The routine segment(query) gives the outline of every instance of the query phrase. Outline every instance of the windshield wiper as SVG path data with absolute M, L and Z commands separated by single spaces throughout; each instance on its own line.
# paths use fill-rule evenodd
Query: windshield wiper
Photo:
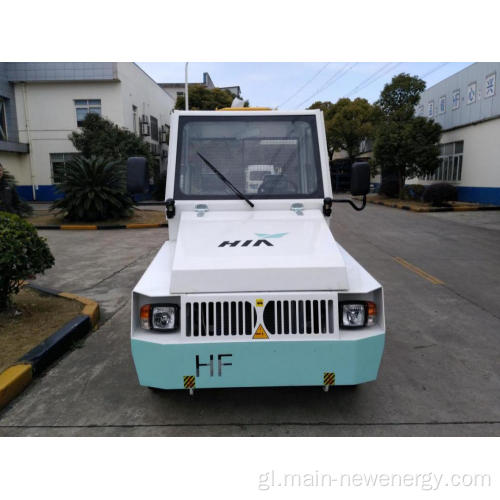
M 241 199 L 245 201 L 253 208 L 254 204 L 240 191 L 213 165 L 204 157 L 201 153 L 197 152 L 198 155 L 203 161 L 227 186 Z

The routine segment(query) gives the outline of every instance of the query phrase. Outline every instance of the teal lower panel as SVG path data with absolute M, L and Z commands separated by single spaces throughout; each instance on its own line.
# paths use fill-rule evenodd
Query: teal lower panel
M 325 372 L 335 372 L 335 385 L 351 385 L 376 380 L 384 346 L 385 334 L 359 340 L 317 341 L 274 341 L 256 340 L 248 342 L 227 342 L 172 344 L 159 344 L 136 339 L 132 339 L 132 354 L 141 385 L 166 389 L 184 389 L 184 377 L 195 377 L 195 388 L 287 386 L 322 386 Z

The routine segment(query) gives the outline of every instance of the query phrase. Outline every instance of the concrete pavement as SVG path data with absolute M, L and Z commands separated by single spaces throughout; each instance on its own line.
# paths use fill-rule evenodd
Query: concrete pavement
M 102 303 L 104 323 L 99 330 L 88 337 L 81 347 L 69 353 L 0 414 L 0 435 L 416 435 L 500 435 L 500 212 L 473 212 L 463 218 L 462 213 L 420 214 L 372 205 L 360 214 L 343 205 L 334 205 L 333 229 L 340 243 L 384 285 L 387 321 L 386 348 L 378 380 L 355 389 L 338 387 L 326 394 L 318 388 L 234 389 L 197 391 L 192 399 L 186 392 L 154 392 L 138 385 L 129 349 L 129 299 L 131 290 L 165 238 L 166 229 L 128 231 L 44 232 L 56 256 L 56 268 L 38 281 L 43 284 L 88 296 Z M 444 285 L 437 285 L 400 264 L 394 257 L 399 257 L 443 281 Z

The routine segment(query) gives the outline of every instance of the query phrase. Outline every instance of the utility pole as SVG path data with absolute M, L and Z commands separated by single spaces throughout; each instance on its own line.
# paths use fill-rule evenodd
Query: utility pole
M 188 99 L 189 101 L 188 94 L 188 62 L 186 62 L 185 65 L 185 109 L 186 111 L 189 110 L 189 104 Z

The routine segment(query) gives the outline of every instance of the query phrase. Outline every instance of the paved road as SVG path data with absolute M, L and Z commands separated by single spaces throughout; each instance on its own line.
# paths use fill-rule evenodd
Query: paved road
M 184 392 L 153 392 L 138 385 L 129 349 L 129 292 L 166 236 L 166 230 L 148 230 L 88 232 L 45 232 L 56 255 L 56 268 L 40 279 L 40 283 L 96 298 L 103 306 L 103 323 L 100 329 L 88 337 L 81 347 L 69 353 L 0 414 L 0 435 L 416 435 L 500 435 L 500 212 L 474 213 L 419 214 L 371 205 L 360 214 L 344 206 L 336 206 L 333 228 L 338 239 L 385 287 L 387 330 L 386 348 L 378 380 L 354 389 L 338 387 L 326 394 L 318 388 L 235 389 L 198 391 L 192 399 Z M 396 261 L 395 256 L 445 282 L 437 285 Z

